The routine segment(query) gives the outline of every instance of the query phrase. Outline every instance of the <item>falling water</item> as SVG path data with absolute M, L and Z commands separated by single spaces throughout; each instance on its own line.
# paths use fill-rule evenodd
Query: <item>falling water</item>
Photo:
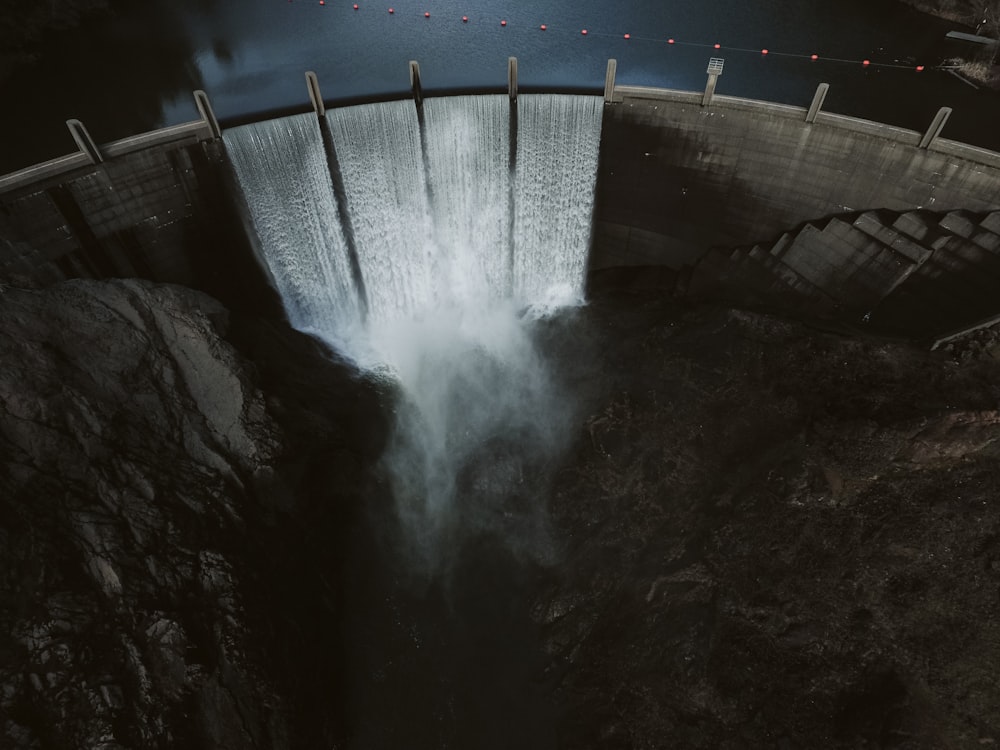
M 343 177 L 361 270 L 368 296 L 372 321 L 390 321 L 432 305 L 434 296 L 432 270 L 435 255 L 416 115 L 412 102 L 398 101 L 331 110 L 327 114 Z
M 301 115 L 247 125 L 225 133 L 226 148 L 237 175 L 270 271 L 291 323 L 301 330 L 336 331 L 354 328 L 359 321 L 360 303 L 351 273 L 343 231 L 336 212 L 332 182 L 315 116 Z
M 602 101 L 599 97 L 568 96 L 525 96 L 520 99 L 520 122 L 515 191 L 517 198 L 515 225 L 514 289 L 520 298 L 534 304 L 567 304 L 582 300 L 591 227 L 591 215 L 599 144 Z
M 361 366 L 389 376 L 401 392 L 395 432 L 383 460 L 415 558 L 433 569 L 460 540 L 483 532 L 508 537 L 512 544 L 543 546 L 538 499 L 545 469 L 558 449 L 567 406 L 531 336 L 537 310 L 582 301 L 602 108 L 596 96 L 521 96 L 516 171 L 510 174 L 509 101 L 501 95 L 426 100 L 422 133 L 413 102 L 403 101 L 336 109 L 327 114 L 368 304 L 368 321 L 362 329 L 355 326 L 358 304 L 316 118 L 308 115 L 235 129 L 225 136 L 269 266 L 295 325 L 320 333 Z
M 482 301 L 510 296 L 512 290 L 509 227 L 510 203 L 509 176 L 509 103 L 505 97 L 474 96 L 457 99 L 429 99 L 424 103 L 430 187 L 435 198 L 432 202 L 434 227 L 441 253 L 449 258 L 447 284 L 455 297 Z
M 266 260 L 294 325 L 318 333 L 366 371 L 390 385 L 395 424 L 379 466 L 392 492 L 395 518 L 374 512 L 347 564 L 344 637 L 350 645 L 345 680 L 355 723 L 351 748 L 456 748 L 483 747 L 552 747 L 555 741 L 549 699 L 537 677 L 545 664 L 527 602 L 531 565 L 549 560 L 550 546 L 543 499 L 569 429 L 573 400 L 557 382 L 535 338 L 542 315 L 582 299 L 600 128 L 600 98 L 522 95 L 520 102 L 515 174 L 510 173 L 510 102 L 502 96 L 427 99 L 420 119 L 411 101 L 331 110 L 325 123 L 310 115 L 235 129 L 225 136 Z M 361 290 L 355 288 L 335 198 L 342 183 L 346 206 L 338 207 L 356 252 L 369 314 L 358 326 Z M 338 180 L 330 180 L 321 133 L 328 126 Z

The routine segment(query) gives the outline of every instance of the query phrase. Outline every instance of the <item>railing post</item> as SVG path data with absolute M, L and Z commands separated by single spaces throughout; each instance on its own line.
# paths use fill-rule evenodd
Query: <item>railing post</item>
M 508 92 L 509 98 L 513 101 L 517 99 L 518 91 L 518 65 L 516 57 L 508 57 Z
M 614 103 L 613 102 L 617 63 L 616 59 L 609 59 L 607 65 L 604 94 L 604 102 L 606 105 Z
M 414 100 L 417 108 L 422 108 L 422 104 L 423 98 L 419 64 L 417 61 L 410 60 L 409 65 L 410 82 Z
M 221 130 L 207 95 L 203 90 L 195 90 L 194 95 L 196 105 L 202 118 L 208 126 L 211 132 L 213 138 L 221 138 Z
M 322 118 L 325 114 L 325 107 L 318 82 L 317 74 L 313 71 L 306 71 L 305 76 L 308 90 L 311 102 L 317 117 Z
M 930 147 L 942 131 L 952 111 L 950 107 L 941 107 L 938 111 L 927 130 L 924 134 L 919 144 L 919 148 L 926 149 Z
M 724 65 L 724 59 L 720 58 L 710 58 L 707 70 L 708 79 L 702 101 L 702 106 L 708 106 L 713 99 L 718 77 L 722 74 Z
M 68 119 L 66 124 L 80 151 L 84 153 L 88 156 L 92 163 L 97 164 L 103 163 L 104 159 L 98 147 L 81 121 L 77 119 Z
M 829 84 L 825 83 L 820 83 L 817 88 L 806 117 L 805 122 L 810 124 L 815 122 L 821 109 L 829 88 Z

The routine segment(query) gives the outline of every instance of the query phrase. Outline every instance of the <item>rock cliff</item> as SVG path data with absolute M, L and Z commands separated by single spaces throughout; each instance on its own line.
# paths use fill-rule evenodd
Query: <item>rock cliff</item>
M 331 382 L 349 394 L 337 368 L 312 341 L 280 326 L 230 326 L 226 310 L 208 297 L 180 288 L 134 281 L 78 282 L 41 290 L 5 288 L 0 296 L 0 677 L 0 734 L 4 747 L 152 747 L 278 748 L 337 732 L 335 710 L 310 738 L 297 719 L 312 694 L 334 692 L 336 649 L 302 651 L 303 632 L 336 617 L 335 592 L 322 591 L 323 523 L 307 534 L 310 520 L 346 513 L 341 499 L 355 491 L 362 475 L 355 448 L 346 449 L 344 414 L 333 415 L 322 393 Z M 254 366 L 222 336 L 242 341 L 259 359 Z M 318 471 L 325 489 L 309 491 Z M 310 383 L 325 372 L 327 384 L 315 389 Z M 302 606 L 311 607 L 312 619 L 295 615 Z M 309 590 L 307 606 L 294 598 Z M 301 450 L 307 438 L 314 453 Z

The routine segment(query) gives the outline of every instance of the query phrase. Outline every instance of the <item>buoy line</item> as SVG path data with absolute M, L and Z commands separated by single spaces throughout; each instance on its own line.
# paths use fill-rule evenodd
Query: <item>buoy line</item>
M 763 57 L 774 56 L 818 62 L 858 65 L 867 68 L 903 69 L 921 72 L 928 68 L 924 64 L 908 65 L 896 63 L 873 62 L 867 58 L 862 60 L 825 56 L 814 53 L 807 54 L 783 51 L 766 48 L 727 47 L 718 42 L 683 41 L 673 37 L 654 37 L 638 35 L 627 32 L 620 34 L 598 31 L 588 28 L 572 31 L 573 36 L 615 38 L 630 42 L 639 42 L 663 44 L 667 46 L 683 46 L 746 54 L 757 54 Z M 558 29 L 552 31 L 546 22 L 535 27 L 542 32 L 546 32 L 559 36 L 567 33 Z M 472 19 L 466 14 L 457 18 L 463 25 L 471 25 Z M 503 18 L 498 20 L 500 28 L 509 28 L 508 19 Z M 389 7 L 387 11 L 389 15 L 404 16 L 393 7 Z M 425 20 L 430 19 L 432 14 L 425 10 L 422 15 Z M 351 7 L 356 11 L 360 10 L 360 5 L 355 2 Z M 319 6 L 327 6 L 326 0 L 318 0 Z M 929 69 L 937 69 L 936 65 Z

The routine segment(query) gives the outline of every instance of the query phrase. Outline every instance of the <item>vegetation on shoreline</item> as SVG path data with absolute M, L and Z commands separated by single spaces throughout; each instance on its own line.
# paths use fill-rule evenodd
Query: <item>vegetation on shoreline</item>
M 920 11 L 962 24 L 972 32 L 985 37 L 1000 39 L 1000 0 L 900 0 L 904 3 Z M 967 56 L 951 58 L 945 62 L 953 71 L 973 84 L 1000 92 L 1000 46 L 985 46 Z
M 903 3 L 923 12 L 968 26 L 980 34 L 1000 39 L 1000 0 L 899 0 Z

